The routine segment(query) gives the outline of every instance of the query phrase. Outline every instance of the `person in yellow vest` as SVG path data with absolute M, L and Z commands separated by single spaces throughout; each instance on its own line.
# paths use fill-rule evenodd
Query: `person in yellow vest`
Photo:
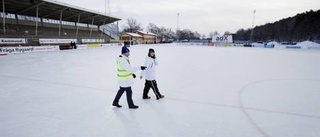
M 130 51 L 126 46 L 123 46 L 121 52 L 122 53 L 117 60 L 117 71 L 118 81 L 120 89 L 118 91 L 112 104 L 112 105 L 120 108 L 121 107 L 123 106 L 119 105 L 119 101 L 123 93 L 126 91 L 127 101 L 128 105 L 130 109 L 135 109 L 140 108 L 134 104 L 132 98 L 132 91 L 131 87 L 133 84 L 133 78 L 135 78 L 136 77 L 134 73 L 135 72 L 139 70 L 144 70 L 147 68 L 144 66 L 139 66 L 141 67 L 135 66 L 131 66 L 129 61 Z

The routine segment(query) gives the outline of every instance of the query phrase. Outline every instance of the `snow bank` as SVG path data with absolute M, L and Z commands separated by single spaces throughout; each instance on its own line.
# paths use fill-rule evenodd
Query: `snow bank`
M 305 41 L 303 42 L 297 43 L 296 47 L 297 46 L 299 46 L 303 49 L 320 49 L 320 44 L 318 44 L 314 42 L 309 41 Z

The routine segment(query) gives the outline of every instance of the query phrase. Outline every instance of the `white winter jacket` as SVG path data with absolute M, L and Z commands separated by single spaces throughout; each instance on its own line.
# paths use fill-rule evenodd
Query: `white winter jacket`
M 156 79 L 155 70 L 155 66 L 159 65 L 158 64 L 158 60 L 147 56 L 145 59 L 145 65 L 147 68 L 143 71 L 142 71 L 141 75 L 143 78 L 144 76 L 146 80 L 154 80 Z
M 139 70 L 141 70 L 141 68 L 140 67 L 132 66 L 130 65 L 129 58 L 124 55 L 120 55 L 123 57 L 119 57 L 117 60 L 117 62 L 120 58 L 124 58 L 129 61 L 121 61 L 120 66 L 125 70 L 129 71 L 133 73 Z M 122 87 L 131 87 L 133 84 L 133 78 L 130 78 L 130 79 L 123 81 L 118 81 L 119 86 Z

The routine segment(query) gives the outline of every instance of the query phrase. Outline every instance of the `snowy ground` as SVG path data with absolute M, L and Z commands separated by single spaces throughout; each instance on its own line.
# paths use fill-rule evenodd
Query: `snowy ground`
M 157 71 L 158 83 L 161 93 L 165 95 L 164 99 L 156 100 L 154 94 L 150 91 L 151 100 L 142 100 L 142 91 L 144 84 L 144 80 L 136 79 L 133 88 L 133 101 L 141 107 L 136 110 L 128 109 L 124 93 L 121 99 L 122 108 L 115 108 L 110 105 L 118 89 L 116 77 L 115 61 L 120 52 L 120 47 L 107 47 L 99 49 L 73 50 L 54 52 L 45 52 L 0 56 L 0 137 L 7 137 L 320 137 L 320 50 L 243 48 L 232 48 L 200 46 L 152 45 L 131 46 L 131 65 L 143 65 L 148 48 L 153 47 L 159 60 Z

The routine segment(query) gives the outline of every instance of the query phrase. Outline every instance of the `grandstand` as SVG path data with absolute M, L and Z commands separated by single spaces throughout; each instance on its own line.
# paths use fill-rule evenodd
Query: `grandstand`
M 114 38 L 103 32 L 101 26 L 121 20 L 118 18 L 72 5 L 52 0 L 1 0 L 0 21 L 2 25 L 0 29 L 0 39 L 5 42 L 0 42 L 0 46 L 40 46 L 41 45 L 41 39 L 50 39 L 53 41 L 60 41 L 53 43 L 44 43 L 47 44 L 53 44 L 62 46 L 70 43 L 71 42 L 75 42 L 80 44 L 89 42 L 94 43 L 94 42 L 105 43 L 109 42 Z M 20 39 L 23 39 L 22 44 Z M 13 42 L 18 41 L 20 42 Z

